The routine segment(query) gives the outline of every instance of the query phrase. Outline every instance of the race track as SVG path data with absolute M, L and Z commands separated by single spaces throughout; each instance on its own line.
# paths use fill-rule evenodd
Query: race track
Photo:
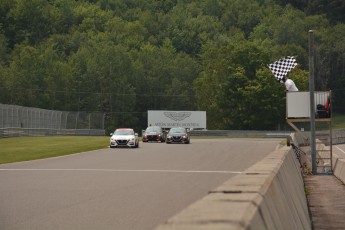
M 2 230 L 61 230 L 90 230 L 99 229 L 139 230 L 152 229 L 172 216 L 185 208 L 190 204 L 206 195 L 211 190 L 252 165 L 274 150 L 281 140 L 277 139 L 191 139 L 191 144 L 140 143 L 139 149 L 113 149 L 107 148 L 100 150 L 66 156 L 27 162 L 0 165 L 0 225 Z

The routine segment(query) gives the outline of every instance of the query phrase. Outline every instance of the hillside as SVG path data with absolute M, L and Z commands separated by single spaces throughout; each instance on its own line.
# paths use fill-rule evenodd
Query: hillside
M 97 111 L 106 113 L 106 127 L 130 126 L 141 130 L 146 125 L 146 110 L 206 110 L 208 115 L 207 124 L 210 129 L 274 129 L 285 121 L 285 97 L 284 86 L 275 80 L 267 65 L 285 56 L 294 56 L 299 64 L 289 75 L 295 82 L 300 90 L 308 90 L 308 30 L 314 30 L 315 66 L 315 90 L 332 90 L 334 112 L 343 112 L 345 105 L 345 44 L 345 6 L 343 1 L 319 1 L 257 0 L 166 0 L 162 1 L 146 0 L 88 0 L 75 1 L 65 0 L 5 0 L 0 2 L 0 103 L 67 111 Z

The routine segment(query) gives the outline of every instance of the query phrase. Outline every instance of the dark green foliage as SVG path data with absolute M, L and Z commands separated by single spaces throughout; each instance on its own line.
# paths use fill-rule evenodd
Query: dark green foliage
M 310 1 L 302 0 L 276 0 L 276 2 L 282 6 L 289 4 L 298 9 L 307 13 L 308 15 L 325 14 L 330 21 L 334 23 L 344 23 L 345 21 L 345 2 L 342 0 L 314 0 Z
M 78 1 L 62 0 L 1 0 L 0 5 L 0 103 L 12 104 L 58 110 L 104 112 L 107 132 L 118 126 L 134 127 L 138 130 L 146 128 L 147 110 L 207 110 L 208 129 L 275 129 L 285 121 L 285 97 L 283 85 L 276 82 L 266 65 L 285 56 L 292 55 L 296 57 L 299 64 L 290 74 L 300 90 L 308 90 L 308 30 L 313 29 L 315 33 L 315 85 L 317 90 L 333 90 L 335 111 L 344 108 L 345 61 L 344 4 L 341 0 L 326 1 L 250 0 L 166 0 L 162 1 L 150 0 L 82 0 Z

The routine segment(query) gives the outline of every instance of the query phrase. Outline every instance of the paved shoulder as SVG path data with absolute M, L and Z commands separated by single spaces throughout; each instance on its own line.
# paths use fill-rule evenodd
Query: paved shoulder
M 339 180 L 335 176 L 327 175 L 319 175 L 315 176 L 308 176 L 304 178 L 305 185 L 307 189 L 307 197 L 312 218 L 313 229 L 316 230 L 325 229 L 329 230 L 336 229 L 344 229 L 345 223 L 345 185 Z

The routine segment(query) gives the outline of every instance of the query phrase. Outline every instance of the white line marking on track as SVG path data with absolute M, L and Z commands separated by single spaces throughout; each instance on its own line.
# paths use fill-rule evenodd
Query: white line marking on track
M 111 169 L 32 169 L 16 168 L 10 169 L 0 168 L 0 171 L 87 171 L 106 172 L 154 172 L 173 173 L 210 173 L 229 174 L 240 174 L 243 172 L 235 171 L 206 171 L 186 170 L 131 170 Z
M 335 146 L 338 150 L 345 154 L 345 151 L 340 148 L 337 146 Z

